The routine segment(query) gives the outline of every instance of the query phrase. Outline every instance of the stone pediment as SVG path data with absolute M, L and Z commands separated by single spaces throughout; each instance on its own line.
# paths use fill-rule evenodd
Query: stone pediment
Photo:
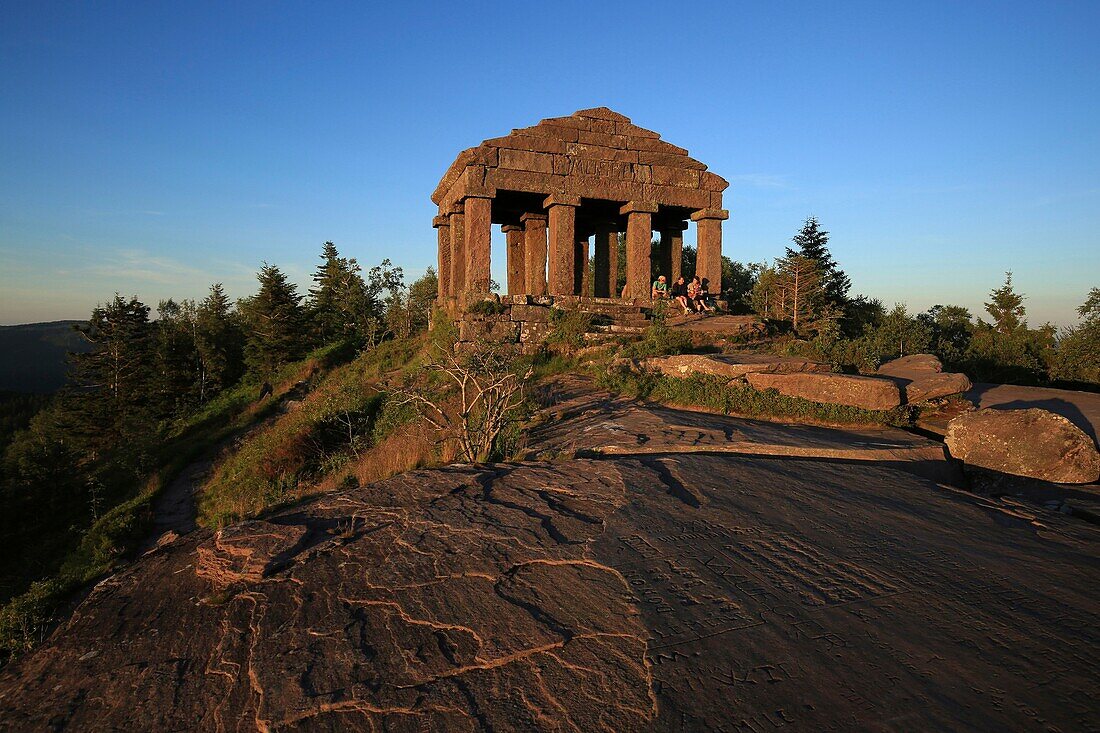
M 621 201 L 642 200 L 666 206 L 696 209 L 721 206 L 721 193 L 729 184 L 721 177 L 708 171 L 706 165 L 688 155 L 687 150 L 660 139 L 660 134 L 633 124 L 629 118 L 603 107 L 577 111 L 570 116 L 548 118 L 531 127 L 516 129 L 507 136 L 489 139 L 459 154 L 434 191 L 432 199 L 444 212 L 468 195 L 494 196 L 497 190 L 552 194 Z

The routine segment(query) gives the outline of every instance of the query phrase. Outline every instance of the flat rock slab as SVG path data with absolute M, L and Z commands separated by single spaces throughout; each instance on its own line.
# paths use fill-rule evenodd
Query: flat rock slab
M 879 367 L 876 373 L 888 376 L 910 377 L 915 374 L 943 372 L 942 362 L 934 354 L 915 354 L 894 359 L 886 362 Z
M 1058 483 L 1084 484 L 1095 482 L 1100 474 L 1100 455 L 1092 438 L 1064 417 L 1042 409 L 984 409 L 958 416 L 949 423 L 945 441 L 952 455 L 967 464 L 1002 473 Z
M 980 408 L 1015 409 L 1040 408 L 1063 416 L 1096 440 L 1100 434 L 1100 393 L 1037 387 L 984 383 L 976 383 L 964 396 Z
M 838 404 L 870 410 L 888 410 L 901 405 L 901 392 L 896 383 L 890 379 L 866 376 L 824 373 L 773 374 L 762 373 L 749 373 L 746 377 L 750 385 L 759 390 L 774 389 L 787 396 L 798 397 L 819 403 Z
M 706 455 L 681 455 L 421 470 L 276 513 L 254 531 L 247 522 L 235 538 L 267 537 L 272 525 L 298 529 L 299 540 L 276 570 L 223 587 L 195 572 L 199 552 L 219 542 L 208 529 L 190 533 L 97 586 L 67 623 L 38 651 L 0 672 L 0 727 L 9 730 L 346 730 L 451 731 L 914 730 L 1085 730 L 1095 726 L 1098 710 L 1093 688 L 1100 672 L 1098 528 L 1056 512 L 1035 514 L 1012 505 L 980 501 L 892 469 L 848 463 Z
M 965 374 L 943 372 L 942 364 L 938 358 L 930 354 L 918 354 L 899 358 L 885 363 L 877 370 L 876 374 L 893 379 L 902 391 L 903 398 L 906 403 L 915 404 L 938 398 L 964 393 L 972 387 L 971 382 Z
M 690 315 L 677 315 L 668 318 L 668 325 L 672 328 L 695 333 L 708 334 L 719 337 L 726 337 L 765 336 L 767 332 L 767 327 L 757 316 L 720 315 L 714 316 Z M 679 306 L 669 306 L 674 309 Z
M 548 419 L 530 432 L 530 443 L 538 448 L 539 455 L 644 455 L 709 452 L 782 457 L 828 458 L 888 464 L 936 480 L 955 483 L 962 478 L 956 465 L 948 461 L 942 443 L 899 429 L 884 427 L 828 427 L 750 419 L 691 409 L 662 406 L 615 396 L 594 386 L 590 381 L 570 376 L 555 383 L 551 407 L 546 410 Z
M 809 372 L 826 373 L 831 372 L 831 366 L 825 363 L 793 357 L 779 356 L 767 354 L 734 354 L 730 355 L 704 354 L 684 354 L 643 359 L 643 365 L 671 376 L 681 377 L 697 374 L 711 375 L 732 379 L 741 378 L 750 373 L 790 373 Z

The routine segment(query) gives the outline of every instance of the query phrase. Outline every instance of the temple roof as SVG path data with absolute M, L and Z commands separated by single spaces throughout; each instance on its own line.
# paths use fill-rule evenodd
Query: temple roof
M 507 136 L 489 139 L 457 155 L 431 197 L 443 212 L 467 195 L 494 195 L 497 189 L 614 200 L 643 200 L 687 208 L 721 207 L 721 192 L 729 185 L 723 178 L 707 171 L 706 165 L 690 157 L 687 150 L 661 140 L 659 134 L 633 124 L 630 119 L 605 107 L 580 110 L 569 116 L 548 118 L 531 127 L 516 129 Z

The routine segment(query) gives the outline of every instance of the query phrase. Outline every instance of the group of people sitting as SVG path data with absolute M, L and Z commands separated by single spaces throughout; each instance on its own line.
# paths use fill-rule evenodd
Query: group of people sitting
M 670 290 L 665 275 L 660 275 L 657 280 L 653 282 L 651 296 L 654 299 L 670 298 L 680 304 L 685 314 L 711 312 L 715 309 L 707 303 L 709 295 L 707 282 L 696 275 L 689 283 L 681 275 L 672 285 Z

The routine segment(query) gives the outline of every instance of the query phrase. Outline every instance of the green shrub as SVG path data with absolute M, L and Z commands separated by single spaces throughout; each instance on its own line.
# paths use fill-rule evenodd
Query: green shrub
M 593 329 L 593 318 L 591 314 L 575 309 L 555 308 L 550 308 L 550 321 L 551 327 L 546 339 L 547 343 L 563 345 L 574 349 L 583 347 L 586 342 L 586 334 Z
M 705 375 L 695 375 L 685 378 L 670 377 L 653 371 L 633 372 L 622 368 L 609 371 L 601 380 L 601 385 L 613 391 L 666 404 L 698 407 L 744 417 L 786 418 L 828 424 L 875 425 L 892 425 L 903 426 L 912 424 L 912 410 L 907 405 L 887 411 L 876 411 L 840 405 L 822 404 L 780 394 L 774 390 L 759 391 L 746 384 L 728 384 L 726 379 Z
M 501 315 L 507 311 L 507 306 L 491 299 L 485 299 L 476 302 L 466 308 L 466 313 L 475 315 L 488 316 Z

